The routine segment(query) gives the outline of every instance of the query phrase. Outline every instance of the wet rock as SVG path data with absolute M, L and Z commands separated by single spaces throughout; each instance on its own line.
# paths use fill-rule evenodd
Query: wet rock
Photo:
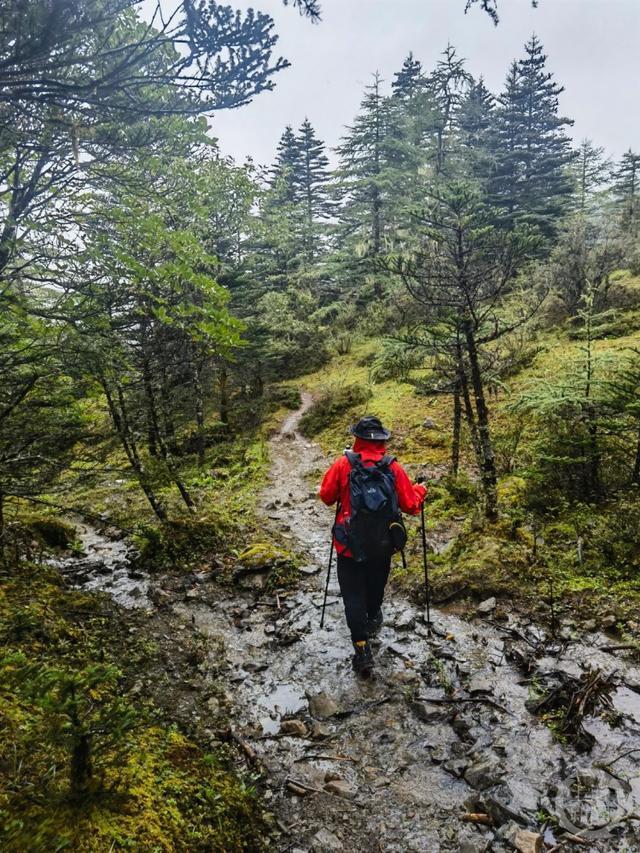
M 293 719 L 289 720 L 284 720 L 281 724 L 280 731 L 284 734 L 296 737 L 306 737 L 308 733 L 307 726 L 300 720 Z
M 303 574 L 308 575 L 313 575 L 319 572 L 321 567 L 317 565 L 307 565 L 299 567 L 299 571 Z
M 325 783 L 333 781 L 338 781 L 342 780 L 342 776 L 336 771 L 331 770 L 327 770 L 324 779 Z
M 326 783 L 323 788 L 328 792 L 345 799 L 354 799 L 357 793 L 357 789 L 345 780 L 338 779 Z
M 496 608 L 497 604 L 495 597 L 490 597 L 479 604 L 477 608 L 477 612 L 484 615 L 489 614 Z
M 518 830 L 513 837 L 512 842 L 516 850 L 522 853 L 541 853 L 543 846 L 543 836 L 537 833 L 526 830 Z
M 595 619 L 588 619 L 583 626 L 584 631 L 590 633 L 597 631 L 597 623 Z
M 392 626 L 402 630 L 408 630 L 414 627 L 416 621 L 414 612 L 408 608 L 402 611 L 394 618 L 389 622 Z
M 462 778 L 469 765 L 468 761 L 462 758 L 455 758 L 445 761 L 442 766 L 444 770 L 457 778 Z
M 309 701 L 309 710 L 312 716 L 320 719 L 332 717 L 338 712 L 339 708 L 332 696 L 324 691 L 318 693 L 313 695 L 306 694 Z
M 478 673 L 472 677 L 469 683 L 468 688 L 469 693 L 473 695 L 475 694 L 492 693 L 492 684 L 486 674 L 482 673 Z
M 330 724 L 315 720 L 311 723 L 311 736 L 313 739 L 320 740 L 327 738 L 333 733 L 333 728 Z
M 426 701 L 415 701 L 411 703 L 411 708 L 418 718 L 428 723 L 437 722 L 442 722 L 446 720 L 452 712 L 444 706 L 433 704 Z
M 200 590 L 196 588 L 188 590 L 185 594 L 185 598 L 188 600 L 192 600 L 200 598 L 201 594 Z
M 498 784 L 504 772 L 499 762 L 494 757 L 488 757 L 474 764 L 465 771 L 465 781 L 473 788 L 477 790 L 483 790 Z
M 162 588 L 155 588 L 151 593 L 150 597 L 153 604 L 157 607 L 161 607 L 166 605 L 170 602 L 172 598 L 171 594 Z
M 618 620 L 615 614 L 607 614 L 602 620 L 602 627 L 605 629 L 610 629 L 616 626 Z
M 312 838 L 311 847 L 313 853 L 340 853 L 343 849 L 343 843 L 338 837 L 327 829 L 323 828 L 318 831 Z
M 436 423 L 434 419 L 429 417 L 426 417 L 423 422 L 422 425 L 424 429 L 436 429 L 438 428 Z

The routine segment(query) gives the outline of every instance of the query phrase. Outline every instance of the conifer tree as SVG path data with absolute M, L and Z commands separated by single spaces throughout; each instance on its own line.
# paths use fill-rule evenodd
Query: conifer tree
M 501 223 L 509 227 L 521 222 L 537 226 L 545 236 L 550 237 L 555 233 L 558 219 L 566 209 L 572 187 L 567 168 L 574 158 L 565 128 L 573 124 L 572 120 L 558 115 L 558 97 L 564 89 L 554 82 L 552 74 L 546 70 L 546 56 L 539 40 L 534 35 L 525 46 L 525 57 L 513 63 L 508 74 L 505 91 L 500 97 L 496 115 L 494 139 L 495 171 L 490 185 L 493 204 L 501 210 Z
M 637 236 L 639 232 L 640 214 L 640 154 L 636 153 L 629 149 L 623 156 L 614 173 L 613 191 L 617 207 L 620 212 L 621 222 L 624 231 L 633 237 Z
M 298 156 L 293 173 L 293 178 L 296 200 L 303 206 L 304 218 L 301 224 L 304 253 L 310 263 L 318 253 L 320 248 L 322 221 L 330 217 L 333 209 L 328 190 L 330 180 L 329 161 L 325 153 L 324 143 L 317 137 L 310 121 L 306 117 L 299 130 L 296 142 Z
M 489 177 L 493 163 L 493 156 L 491 152 L 491 138 L 494 121 L 495 98 L 485 85 L 481 76 L 478 81 L 471 84 L 463 100 L 461 101 L 457 119 L 459 138 L 461 167 L 467 170 L 471 176 L 484 181 Z
M 572 170 L 576 184 L 575 190 L 576 194 L 575 206 L 581 213 L 585 213 L 594 205 L 597 192 L 608 180 L 610 168 L 609 163 L 604 156 L 604 148 L 594 146 L 590 139 L 583 139 L 577 151 L 577 156 L 572 166 Z
M 394 74 L 394 79 L 391 85 L 393 97 L 401 99 L 410 99 L 419 93 L 424 89 L 425 81 L 421 62 L 415 59 L 412 52 L 410 52 L 404 62 L 400 71 Z
M 338 173 L 339 191 L 344 201 L 341 219 L 341 227 L 343 238 L 352 245 L 363 260 L 359 265 L 360 275 L 372 281 L 376 296 L 382 295 L 382 281 L 374 274 L 375 258 L 383 253 L 385 233 L 387 229 L 387 208 L 389 181 L 391 111 L 389 101 L 382 95 L 380 74 L 376 73 L 372 84 L 366 88 L 358 115 L 337 149 L 340 159 L 340 168 Z
M 471 75 L 466 71 L 464 66 L 465 60 L 458 57 L 455 48 L 448 43 L 433 73 L 429 76 L 427 85 L 437 107 L 437 116 L 434 129 L 435 133 L 435 170 L 437 175 L 443 174 L 445 170 L 445 164 L 449 151 L 453 144 L 455 121 L 462 102 L 465 90 L 472 81 Z
M 291 125 L 287 125 L 278 143 L 275 162 L 271 170 L 270 187 L 274 192 L 271 202 L 275 204 L 293 203 L 296 199 L 294 174 L 299 161 L 300 153 L 298 149 L 298 142 Z

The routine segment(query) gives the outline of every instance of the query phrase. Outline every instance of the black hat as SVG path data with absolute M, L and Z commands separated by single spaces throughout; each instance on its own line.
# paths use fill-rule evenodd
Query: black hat
M 360 438 L 377 441 L 385 441 L 389 439 L 391 434 L 390 431 L 384 428 L 379 418 L 372 416 L 366 416 L 349 428 L 349 432 L 353 435 Z

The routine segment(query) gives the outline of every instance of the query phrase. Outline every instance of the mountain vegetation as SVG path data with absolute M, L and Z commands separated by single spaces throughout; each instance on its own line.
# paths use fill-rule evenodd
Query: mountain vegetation
M 286 62 L 276 57 L 272 19 L 206 2 L 183 2 L 167 20 L 158 9 L 147 24 L 128 0 L 76 0 L 58 4 L 14 1 L 6 7 L 0 39 L 0 685 L 0 834 L 3 849 L 261 849 L 244 841 L 271 832 L 250 778 L 237 773 L 230 746 L 205 753 L 166 708 L 136 701 L 134 665 L 146 650 L 113 640 L 98 598 L 66 588 L 44 556 L 77 547 L 69 516 L 121 529 L 135 541 L 141 565 L 179 573 L 220 560 L 222 583 L 256 531 L 255 499 L 267 475 L 265 439 L 284 411 L 299 407 L 301 389 L 315 396 L 302 426 L 328 450 L 340 451 L 348 422 L 372 410 L 390 424 L 402 459 L 432 480 L 431 533 L 450 532 L 453 545 L 434 559 L 436 589 L 539 600 L 543 581 L 566 606 L 590 616 L 604 606 L 627 632 L 640 598 L 640 154 L 630 149 L 616 161 L 593 140 L 573 141 L 571 119 L 560 112 L 561 85 L 535 35 L 505 72 L 504 88 L 492 93 L 449 44 L 430 70 L 411 52 L 389 85 L 375 72 L 335 151 L 329 150 L 309 118 L 284 128 L 272 164 L 237 163 L 222 154 L 203 116 L 244 104 L 271 86 Z M 295 1 L 298 11 L 317 19 L 318 3 Z M 419 578 L 409 570 L 398 581 L 415 590 Z M 480 2 L 494 18 L 496 4 Z

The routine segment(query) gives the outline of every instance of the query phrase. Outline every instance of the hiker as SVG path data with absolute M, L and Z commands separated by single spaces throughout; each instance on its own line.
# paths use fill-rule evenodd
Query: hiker
M 406 541 L 406 532 L 401 520 L 401 513 L 418 514 L 428 491 L 422 484 L 412 484 L 407 474 L 394 457 L 386 455 L 386 446 L 390 433 L 376 416 L 366 416 L 348 430 L 356 438 L 352 447 L 327 470 L 320 487 L 320 497 L 326 505 L 338 504 L 333 532 L 333 541 L 337 555 L 337 573 L 347 621 L 355 651 L 351 662 L 357 675 L 369 676 L 373 669 L 373 657 L 369 641 L 383 625 L 382 604 L 393 552 L 402 549 Z

